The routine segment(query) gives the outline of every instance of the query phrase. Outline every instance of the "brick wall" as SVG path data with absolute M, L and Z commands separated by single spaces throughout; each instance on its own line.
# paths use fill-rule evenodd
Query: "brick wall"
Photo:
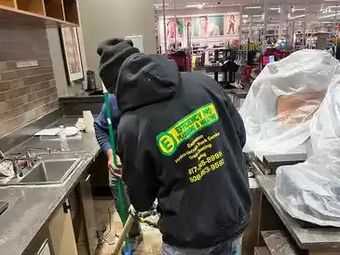
M 6 28 L 0 25 L 0 137 L 44 115 L 54 109 L 58 107 L 58 98 L 47 37 L 45 29 L 36 28 L 32 29 L 17 27 Z M 38 60 L 38 67 L 18 68 L 16 66 L 17 61 L 25 61 L 28 60 Z

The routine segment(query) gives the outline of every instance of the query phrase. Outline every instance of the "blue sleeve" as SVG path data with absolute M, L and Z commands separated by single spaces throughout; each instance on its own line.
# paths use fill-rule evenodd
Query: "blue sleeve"
M 111 149 L 111 147 L 109 139 L 109 133 L 108 124 L 105 111 L 105 105 L 104 103 L 99 114 L 94 123 L 95 132 L 96 138 L 102 150 L 105 152 L 109 149 Z M 109 101 L 111 108 L 111 119 L 114 131 L 115 130 L 116 130 L 118 125 L 121 114 L 120 110 L 119 110 L 116 97 L 114 95 L 110 95 L 109 97 Z

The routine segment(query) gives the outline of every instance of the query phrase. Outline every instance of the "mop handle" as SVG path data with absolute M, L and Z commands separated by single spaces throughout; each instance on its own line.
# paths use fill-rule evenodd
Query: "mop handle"
M 124 191 L 124 188 L 123 183 L 120 177 L 115 177 L 115 186 L 117 194 L 118 206 L 119 206 L 118 211 L 121 219 L 124 225 L 126 223 L 128 216 Z M 109 93 L 105 92 L 104 96 L 105 102 L 105 109 L 109 132 L 109 138 L 112 150 L 113 157 L 114 163 L 117 168 L 118 165 L 116 151 L 116 145 L 115 141 L 113 128 L 111 118 L 111 108 L 109 100 Z
M 124 226 L 127 222 L 128 218 L 128 214 L 127 210 L 123 183 L 120 177 L 115 177 L 115 186 L 117 194 L 118 206 L 118 212 Z M 111 118 L 111 108 L 109 100 L 109 93 L 105 91 L 104 95 L 105 105 L 106 118 L 107 118 L 109 133 L 109 140 L 111 145 L 114 163 L 117 168 L 118 166 L 116 151 L 116 145 L 115 141 L 113 128 Z M 124 254 L 132 254 L 130 237 L 129 239 L 128 235 L 126 235 L 125 239 L 125 243 Z

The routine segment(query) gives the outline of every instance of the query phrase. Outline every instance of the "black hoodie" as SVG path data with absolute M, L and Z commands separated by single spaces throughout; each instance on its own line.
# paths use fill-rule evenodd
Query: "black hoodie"
M 123 113 L 118 127 L 117 148 L 124 166 L 123 179 L 127 185 L 131 201 L 137 211 L 144 211 L 149 209 L 156 197 L 159 201 L 158 208 L 161 214 L 160 228 L 164 241 L 171 245 L 182 247 L 199 248 L 209 247 L 240 235 L 246 228 L 249 218 L 249 212 L 251 203 L 246 169 L 242 149 L 245 143 L 245 132 L 242 120 L 232 104 L 215 81 L 201 74 L 191 73 L 180 73 L 175 63 L 157 55 L 144 55 L 139 53 L 131 56 L 123 63 L 118 76 L 117 85 L 117 96 L 119 108 Z

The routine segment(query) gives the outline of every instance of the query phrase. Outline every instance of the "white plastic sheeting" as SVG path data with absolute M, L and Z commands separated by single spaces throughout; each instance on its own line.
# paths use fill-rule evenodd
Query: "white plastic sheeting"
M 315 114 L 311 124 L 311 136 L 314 154 L 303 163 L 292 166 L 286 166 L 280 167 L 277 171 L 275 194 L 278 200 L 285 210 L 293 217 L 319 225 L 340 227 L 340 72 L 337 72 L 317 113 Z
M 247 135 L 246 150 L 264 154 L 269 153 L 284 153 L 293 151 L 310 137 L 314 153 L 303 163 L 291 166 L 281 166 L 277 171 L 275 194 L 282 207 L 293 217 L 319 225 L 340 227 L 340 63 L 327 52 L 314 50 L 301 50 L 278 62 L 267 65 L 254 82 L 240 111 L 246 127 Z
M 267 65 L 254 82 L 240 111 L 242 117 L 247 131 L 247 143 L 245 147 L 245 151 L 255 151 L 261 153 L 284 153 L 291 150 L 304 143 L 310 136 L 310 125 L 313 115 L 317 110 L 332 79 L 338 63 L 330 54 L 324 51 L 312 50 L 302 50 L 294 53 L 279 62 L 272 63 Z

